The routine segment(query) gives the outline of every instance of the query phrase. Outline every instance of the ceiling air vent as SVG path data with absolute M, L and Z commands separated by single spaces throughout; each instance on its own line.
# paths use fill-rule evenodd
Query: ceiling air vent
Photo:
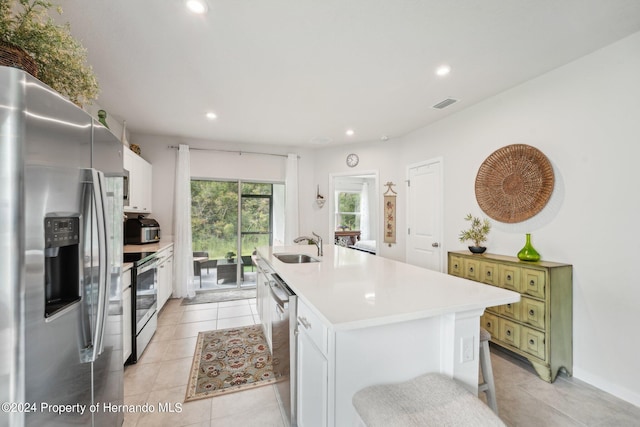
M 437 109 L 443 109 L 457 102 L 458 102 L 458 100 L 450 98 L 448 98 L 432 106 L 432 108 Z

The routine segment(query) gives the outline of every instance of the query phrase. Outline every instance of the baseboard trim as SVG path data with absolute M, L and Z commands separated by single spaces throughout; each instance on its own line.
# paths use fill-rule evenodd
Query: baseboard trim
M 582 369 L 574 365 L 573 371 L 573 375 L 575 378 L 604 391 L 612 395 L 638 407 L 640 407 L 640 395 L 638 392 L 622 387 L 607 380 Z

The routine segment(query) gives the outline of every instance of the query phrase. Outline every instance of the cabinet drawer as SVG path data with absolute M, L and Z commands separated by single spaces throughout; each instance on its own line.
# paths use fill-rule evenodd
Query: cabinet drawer
M 545 304 L 543 301 L 539 301 L 528 298 L 523 297 L 520 302 L 521 310 L 521 315 L 520 319 L 526 323 L 537 328 L 544 329 L 545 327 Z
M 544 360 L 545 358 L 545 334 L 541 332 L 523 326 L 521 329 L 521 340 L 520 349 L 532 355 Z
M 523 268 L 522 271 L 523 278 L 522 287 L 522 292 L 535 297 L 541 298 L 545 298 L 545 271 Z
M 490 313 L 485 312 L 485 313 L 481 318 L 481 326 L 490 333 L 492 337 L 498 337 L 499 328 L 498 325 L 498 317 Z
M 308 335 L 311 340 L 323 354 L 327 354 L 328 338 L 328 330 L 326 326 L 314 312 L 300 300 L 298 300 L 298 312 L 297 316 L 298 330 Z
M 505 319 L 499 318 L 499 332 L 498 339 L 514 347 L 519 348 L 520 344 L 520 325 L 514 322 L 509 321 Z
M 499 265 L 499 279 L 498 286 L 507 289 L 517 292 L 520 292 L 520 279 L 521 269 L 518 267 L 514 267 L 510 265 Z
M 464 278 L 471 280 L 477 281 L 481 281 L 481 275 L 480 260 L 472 259 L 464 259 Z
M 486 311 L 491 313 L 494 314 L 499 314 L 500 312 L 500 306 L 494 306 L 492 307 L 488 307 L 487 306 Z
M 491 285 L 498 286 L 498 268 L 496 263 L 482 261 L 480 264 L 481 274 L 480 278 L 482 282 Z
M 517 303 L 511 303 L 499 306 L 500 314 L 515 320 L 521 320 L 521 313 L 520 302 Z
M 450 262 L 448 267 L 449 269 L 449 274 L 460 277 L 463 277 L 463 261 L 461 257 L 455 256 L 451 256 L 450 258 Z

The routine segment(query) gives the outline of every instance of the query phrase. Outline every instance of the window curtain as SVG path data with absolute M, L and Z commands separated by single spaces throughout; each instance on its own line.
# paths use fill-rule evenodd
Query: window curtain
M 191 223 L 191 194 L 190 153 L 188 145 L 180 144 L 177 154 L 174 209 L 174 266 L 175 278 L 174 283 L 173 296 L 177 298 L 191 297 L 195 296 L 192 242 Z
M 297 154 L 289 153 L 287 159 L 286 168 L 285 187 L 285 245 L 293 244 L 293 239 L 299 236 L 299 222 L 298 187 L 298 158 Z
M 370 240 L 370 222 L 369 199 L 369 186 L 367 182 L 362 183 L 362 188 L 360 198 L 360 222 L 361 240 Z

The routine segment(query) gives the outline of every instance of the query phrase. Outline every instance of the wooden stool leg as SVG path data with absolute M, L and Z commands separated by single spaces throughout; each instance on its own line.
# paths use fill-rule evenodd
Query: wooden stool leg
M 488 404 L 496 415 L 498 414 L 498 410 L 495 387 L 491 362 L 489 344 L 488 339 L 481 342 L 480 353 L 480 365 L 483 379 L 483 383 L 479 385 L 478 390 L 486 393 Z

